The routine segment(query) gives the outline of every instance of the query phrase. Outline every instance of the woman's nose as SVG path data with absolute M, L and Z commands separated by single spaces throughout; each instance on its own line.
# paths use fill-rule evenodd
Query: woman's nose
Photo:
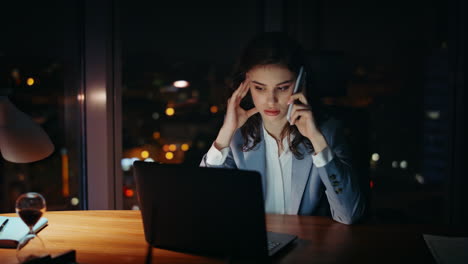
M 273 92 L 269 92 L 271 93 L 268 93 L 267 103 L 269 104 L 273 104 L 277 102 L 278 100 L 277 95 Z

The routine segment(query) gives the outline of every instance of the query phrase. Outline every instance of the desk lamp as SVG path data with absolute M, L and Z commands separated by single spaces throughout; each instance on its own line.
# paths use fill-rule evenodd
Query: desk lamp
M 50 139 L 43 129 L 24 113 L 17 109 L 9 100 L 6 96 L 0 96 L 0 152 L 5 159 L 11 162 L 18 163 L 26 163 L 38 161 L 47 157 L 54 151 L 54 146 Z

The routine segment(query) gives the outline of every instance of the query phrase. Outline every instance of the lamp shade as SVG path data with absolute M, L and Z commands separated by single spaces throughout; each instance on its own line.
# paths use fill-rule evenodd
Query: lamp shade
M 4 96 L 0 96 L 0 151 L 3 157 L 10 162 L 21 163 L 25 163 L 34 162 L 48 157 L 54 150 L 54 146 L 50 139 L 43 129 L 28 116 L 19 110 L 10 102 L 8 98 Z

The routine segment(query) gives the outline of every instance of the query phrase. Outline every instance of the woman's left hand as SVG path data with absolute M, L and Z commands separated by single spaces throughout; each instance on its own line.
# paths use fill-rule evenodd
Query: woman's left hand
M 291 119 L 290 125 L 296 125 L 296 126 L 301 134 L 306 137 L 311 138 L 320 133 L 316 125 L 314 117 L 310 107 L 308 104 L 307 100 L 303 93 L 298 93 L 291 95 L 288 104 L 293 104 L 291 113 Z M 296 100 L 300 102 L 299 104 L 294 104 Z
M 298 93 L 291 95 L 288 104 L 293 104 L 290 121 L 291 119 L 290 125 L 296 125 L 296 126 L 301 134 L 309 139 L 314 146 L 315 152 L 319 152 L 327 146 L 324 138 L 321 132 L 318 128 L 315 121 L 311 108 L 308 103 L 306 98 L 303 93 Z M 301 104 L 294 104 L 294 103 L 297 99 Z

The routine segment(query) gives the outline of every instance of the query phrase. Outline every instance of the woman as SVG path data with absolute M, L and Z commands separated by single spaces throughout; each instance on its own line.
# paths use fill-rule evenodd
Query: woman
M 365 200 L 359 186 L 359 181 L 352 168 L 348 151 L 338 122 L 333 119 L 325 119 L 310 102 L 318 97 L 311 97 L 312 93 L 308 86 L 293 95 L 293 90 L 301 65 L 307 70 L 303 49 L 294 41 L 281 33 L 264 33 L 253 39 L 247 46 L 238 63 L 232 84 L 235 89 L 228 101 L 225 119 L 216 139 L 208 152 L 203 158 L 200 166 L 233 168 L 259 171 L 262 177 L 265 200 L 265 209 L 267 213 L 314 215 L 331 215 L 333 219 L 341 223 L 350 224 L 359 220 L 365 211 Z M 287 120 L 288 105 L 293 104 L 290 121 Z

